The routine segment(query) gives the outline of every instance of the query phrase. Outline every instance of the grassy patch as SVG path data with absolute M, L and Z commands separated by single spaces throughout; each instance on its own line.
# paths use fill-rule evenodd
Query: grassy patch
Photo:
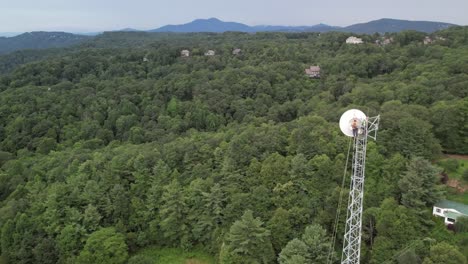
M 183 251 L 182 249 L 172 248 L 164 248 L 150 247 L 141 250 L 131 258 L 136 257 L 143 256 L 147 259 L 151 259 L 153 264 L 158 264 L 162 263 L 167 264 L 214 264 L 215 262 L 213 257 L 205 252 L 201 250 Z
M 463 180 L 462 176 L 465 170 L 468 170 L 468 160 L 464 159 L 452 158 L 444 158 L 446 159 L 442 159 L 437 162 L 437 165 L 443 168 L 451 179 Z
M 458 159 L 459 164 L 458 169 L 452 174 L 454 174 L 453 178 L 454 177 L 463 181 L 463 177 L 462 176 L 465 170 L 468 170 L 468 160 L 464 160 L 460 159 L 459 161 Z M 465 183 L 467 182 L 465 181 L 464 181 Z M 450 178 L 450 175 L 449 176 Z
M 459 202 L 464 204 L 468 204 L 468 192 L 462 193 L 458 192 L 453 188 L 447 187 L 447 191 L 446 196 L 448 200 Z
M 448 175 L 449 179 L 455 179 L 465 186 L 468 182 L 463 179 L 463 174 L 465 170 L 468 170 L 468 159 L 462 157 L 458 158 L 453 156 L 446 158 L 437 161 L 437 165 L 445 169 L 445 170 Z M 453 188 L 447 186 L 446 191 L 446 198 L 449 200 L 459 202 L 464 204 L 468 204 L 468 192 L 465 191 L 464 193 L 460 192 Z

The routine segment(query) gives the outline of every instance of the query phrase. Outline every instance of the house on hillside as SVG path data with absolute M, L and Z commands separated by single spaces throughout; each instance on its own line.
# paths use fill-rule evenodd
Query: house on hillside
M 206 51 L 204 55 L 207 56 L 214 56 L 215 55 L 215 51 L 213 50 L 208 50 L 207 53 Z
M 181 57 L 189 57 L 190 55 L 190 51 L 188 50 L 182 50 L 181 53 Z
M 433 208 L 433 215 L 444 218 L 444 223 L 447 225 L 451 225 L 455 224 L 458 218 L 463 217 L 468 217 L 468 205 L 452 201 L 446 200 L 442 200 L 435 204 Z
M 427 45 L 432 43 L 433 41 L 433 39 L 431 37 L 427 36 L 426 36 L 423 41 L 424 44 Z
M 237 48 L 233 50 L 232 53 L 234 55 L 240 55 L 241 53 L 241 49 Z
M 377 39 L 375 42 L 377 45 L 384 46 L 391 44 L 394 40 L 393 37 L 387 38 L 385 37 L 381 39 Z
M 311 78 L 320 78 L 320 72 L 321 70 L 319 66 L 310 66 L 310 68 L 306 69 L 305 70 L 306 75 Z
M 436 36 L 436 41 L 439 42 L 443 42 L 447 40 L 446 38 L 438 36 Z
M 363 42 L 361 38 L 357 38 L 357 37 L 352 36 L 346 39 L 346 44 L 362 44 Z

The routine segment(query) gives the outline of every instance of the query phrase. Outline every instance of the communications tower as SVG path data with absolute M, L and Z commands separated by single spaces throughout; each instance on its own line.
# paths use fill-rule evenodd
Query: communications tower
M 354 141 L 353 148 L 352 173 L 349 196 L 348 201 L 346 225 L 343 246 L 343 250 L 341 260 L 341 264 L 359 264 L 360 259 L 360 255 L 362 227 L 362 218 L 364 191 L 365 167 L 367 141 L 368 137 L 376 140 L 377 132 L 380 119 L 380 115 L 373 117 L 368 117 L 361 111 L 356 109 L 352 109 L 345 112 L 340 119 L 340 129 L 346 136 L 353 137 Z

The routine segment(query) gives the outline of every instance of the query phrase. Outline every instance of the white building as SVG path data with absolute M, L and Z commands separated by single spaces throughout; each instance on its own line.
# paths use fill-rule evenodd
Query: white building
M 428 36 L 426 36 L 423 41 L 424 44 L 427 45 L 432 43 L 433 42 L 432 38 L 431 38 Z
M 190 55 L 190 51 L 188 50 L 182 50 L 181 53 L 181 57 L 189 57 Z
M 204 55 L 207 56 L 214 56 L 215 55 L 215 51 L 213 50 L 208 50 L 207 53 L 206 51 Z
M 455 224 L 457 219 L 460 217 L 468 217 L 468 205 L 456 202 L 446 200 L 442 200 L 434 205 L 433 210 L 433 215 L 444 218 L 444 223 L 447 225 L 451 225 Z
M 363 42 L 361 38 L 357 38 L 357 37 L 352 36 L 346 39 L 346 41 L 347 44 L 362 44 Z
M 234 55 L 240 55 L 241 53 L 241 49 L 237 48 L 233 50 L 232 53 Z

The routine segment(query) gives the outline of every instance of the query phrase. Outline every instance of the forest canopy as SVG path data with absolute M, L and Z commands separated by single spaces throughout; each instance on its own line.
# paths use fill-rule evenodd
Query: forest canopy
M 348 33 L 228 33 L 159 34 L 119 32 L 109 33 L 73 48 L 31 52 L 18 52 L 0 57 L 0 163 L 0 263 L 124 263 L 137 251 L 149 246 L 204 249 L 222 263 L 324 263 L 339 260 L 346 214 L 344 201 L 335 242 L 332 238 L 340 194 L 347 195 L 347 186 L 341 188 L 349 140 L 338 129 L 339 116 L 349 108 L 359 108 L 371 116 L 382 115 L 377 141 L 368 143 L 363 228 L 362 263 L 437 263 L 442 257 L 466 263 L 468 243 L 466 232 L 450 233 L 438 219 L 432 218 L 432 205 L 445 195 L 439 179 L 440 169 L 431 163 L 443 153 L 468 154 L 468 27 L 455 27 L 431 34 L 432 44 L 423 44 L 426 34 L 413 31 L 380 35 L 360 35 L 365 43 L 358 45 L 345 44 Z M 321 66 L 321 79 L 308 78 L 304 70 L 313 65 Z M 192 52 L 188 58 L 179 56 L 184 48 Z M 215 56 L 204 56 L 206 50 L 215 50 Z M 392 39 L 388 45 L 376 44 L 384 39 Z M 326 251 L 336 242 L 334 254 Z

